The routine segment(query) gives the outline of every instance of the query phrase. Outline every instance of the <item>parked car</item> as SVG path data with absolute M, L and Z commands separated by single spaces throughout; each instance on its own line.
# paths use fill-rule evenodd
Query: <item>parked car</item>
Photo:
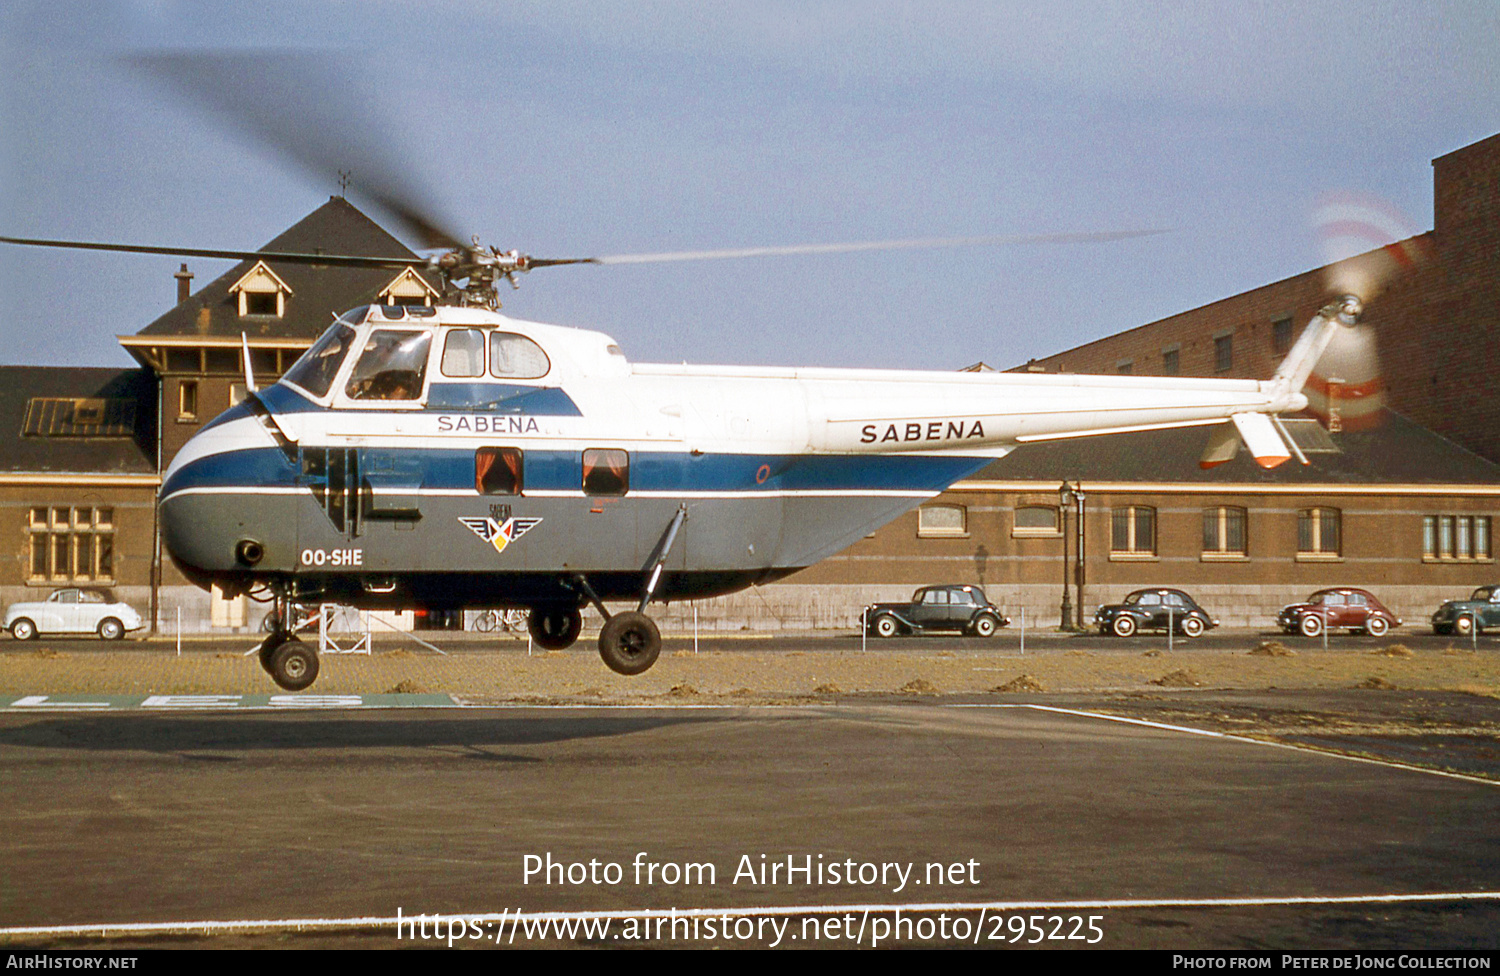
M 1320 590 L 1310 595 L 1306 601 L 1286 606 L 1278 613 L 1277 624 L 1287 633 L 1299 633 L 1311 637 L 1319 636 L 1326 629 L 1344 628 L 1353 631 L 1362 631 L 1373 636 L 1382 636 L 1392 627 L 1399 626 L 1403 623 L 1372 594 L 1363 589 L 1338 587 Z
M 1467 599 L 1444 602 L 1432 615 L 1431 622 L 1434 633 L 1468 635 L 1477 628 L 1480 632 L 1487 627 L 1500 626 L 1500 584 L 1478 587 Z
M 991 603 L 978 585 L 953 584 L 918 588 L 909 603 L 876 603 L 865 608 L 861 617 L 868 632 L 881 637 L 893 637 L 899 634 L 920 634 L 935 630 L 956 631 L 986 638 L 1010 623 L 1010 619 Z
M 128 604 L 115 601 L 111 593 L 103 590 L 82 588 L 64 588 L 53 591 L 44 601 L 14 603 L 7 608 L 2 626 L 18 640 L 34 639 L 38 634 L 79 634 L 96 633 L 105 640 L 120 639 L 126 632 L 143 628 L 144 621 L 138 612 Z
M 1165 588 L 1151 588 L 1130 592 L 1121 603 L 1101 606 L 1095 611 L 1094 624 L 1102 634 L 1129 637 L 1141 630 L 1159 630 L 1165 632 L 1170 626 L 1176 633 L 1195 638 L 1207 630 L 1220 624 L 1188 594 L 1181 590 Z

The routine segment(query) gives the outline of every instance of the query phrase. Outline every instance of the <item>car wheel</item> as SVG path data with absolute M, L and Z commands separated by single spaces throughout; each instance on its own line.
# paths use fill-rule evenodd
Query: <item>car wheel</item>
M 18 640 L 31 640 L 36 638 L 37 634 L 37 629 L 32 621 L 26 618 L 20 618 L 13 622 L 10 629 L 12 636 Z
M 998 629 L 998 622 L 995 617 L 988 614 L 981 614 L 974 622 L 972 626 L 972 632 L 976 637 L 987 638 L 994 636 Z
M 97 630 L 99 637 L 104 640 L 117 640 L 123 637 L 125 629 L 122 623 L 114 618 L 107 618 L 99 623 Z
M 1181 625 L 1182 632 L 1186 637 L 1195 638 L 1201 636 L 1204 630 L 1204 624 L 1198 617 L 1188 616 L 1183 619 Z
M 1302 617 L 1299 627 L 1300 632 L 1305 636 L 1310 637 L 1317 637 L 1323 633 L 1324 627 L 1322 618 L 1313 614 L 1309 614 Z
M 884 638 L 890 638 L 896 636 L 899 631 L 899 626 L 897 622 L 893 617 L 887 616 L 878 616 L 874 622 L 873 627 L 874 633 L 878 636 Z
M 1377 637 L 1383 636 L 1389 629 L 1389 624 L 1384 618 L 1373 616 L 1367 619 L 1365 627 L 1366 633 L 1372 636 Z
M 1459 635 L 1468 636 L 1474 629 L 1474 618 L 1469 615 L 1461 615 L 1455 619 L 1453 626 L 1453 632 Z
M 1133 617 L 1123 614 L 1114 619 L 1111 626 L 1112 631 L 1116 636 L 1124 638 L 1132 636 L 1136 631 L 1136 622 Z

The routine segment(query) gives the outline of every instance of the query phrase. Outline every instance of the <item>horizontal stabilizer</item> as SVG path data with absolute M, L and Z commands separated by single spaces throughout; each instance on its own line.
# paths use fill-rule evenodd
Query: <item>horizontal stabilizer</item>
M 1234 426 L 1249 451 L 1263 468 L 1275 468 L 1291 458 L 1291 451 L 1267 414 L 1258 413 L 1240 413 L 1232 416 Z
M 1231 460 L 1238 454 L 1239 438 L 1236 427 L 1229 425 L 1221 425 L 1216 427 L 1199 461 L 1200 468 L 1207 470 L 1218 466 Z

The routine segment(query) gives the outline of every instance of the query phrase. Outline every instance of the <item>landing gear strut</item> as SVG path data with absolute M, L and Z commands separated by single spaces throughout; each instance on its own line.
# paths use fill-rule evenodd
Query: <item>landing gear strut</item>
M 658 627 L 644 612 L 656 589 L 669 553 L 687 514 L 687 508 L 684 503 L 678 509 L 666 528 L 645 568 L 647 581 L 636 610 L 611 615 L 585 577 L 580 574 L 573 579 L 577 587 L 606 620 L 598 639 L 599 651 L 606 666 L 619 674 L 636 675 L 648 670 L 657 660 L 661 647 L 661 637 Z
M 294 620 L 291 599 L 285 593 L 279 592 L 275 596 L 274 627 L 258 648 L 258 657 L 262 667 L 282 689 L 299 692 L 312 685 L 319 673 L 319 659 L 316 651 L 285 629 L 285 621 Z

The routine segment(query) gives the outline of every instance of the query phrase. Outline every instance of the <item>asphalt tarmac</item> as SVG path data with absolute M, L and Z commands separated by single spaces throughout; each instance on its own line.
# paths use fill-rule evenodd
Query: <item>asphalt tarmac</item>
M 1338 724 L 1306 717 L 1368 714 L 1371 697 L 1355 691 L 1114 696 L 855 700 L 781 707 L 532 707 L 269 713 L 0 714 L 0 941 L 30 946 L 439 947 L 456 929 L 432 917 L 454 912 L 466 920 L 456 945 L 866 946 L 880 944 L 1143 948 L 1496 948 L 1500 934 L 1500 803 L 1500 758 L 1484 729 L 1493 700 L 1445 692 L 1381 698 L 1371 732 L 1329 744 Z M 517 912 L 532 926 L 543 912 L 611 928 L 541 933 L 518 928 Z M 1462 759 L 1451 765 L 1429 759 L 1445 747 Z

